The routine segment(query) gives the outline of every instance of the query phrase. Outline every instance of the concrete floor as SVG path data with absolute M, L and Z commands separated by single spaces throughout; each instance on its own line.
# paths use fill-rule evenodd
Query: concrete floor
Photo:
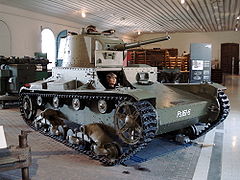
M 202 180 L 206 179 L 211 180 L 235 180 L 240 179 L 240 173 L 239 169 L 240 165 L 240 123 L 239 119 L 240 109 L 240 76 L 226 76 L 225 83 L 228 89 L 226 92 L 230 99 L 231 105 L 231 111 L 229 116 L 225 122 L 210 132 L 204 137 L 199 138 L 196 142 L 203 142 L 208 146 L 203 147 L 200 145 L 194 145 L 174 151 L 148 161 L 142 163 L 137 166 L 126 166 L 119 165 L 112 167 L 104 167 L 99 162 L 92 160 L 85 155 L 80 154 L 73 150 L 47 137 L 35 132 L 31 133 L 28 138 L 32 151 L 32 165 L 30 169 L 30 175 L 32 180 L 82 180 L 86 179 L 91 180 L 97 180 L 102 179 L 106 180 L 119 179 L 126 179 L 137 180 L 146 179 L 153 180 L 157 179 L 170 180 L 188 180 L 193 179 L 198 180 Z M 17 136 L 21 129 L 30 130 L 23 121 L 18 110 L 19 109 L 8 109 L 4 110 L 0 110 L 0 125 L 3 124 L 8 144 L 17 144 Z M 16 180 L 21 179 L 21 173 L 19 169 L 0 173 L 0 180 Z

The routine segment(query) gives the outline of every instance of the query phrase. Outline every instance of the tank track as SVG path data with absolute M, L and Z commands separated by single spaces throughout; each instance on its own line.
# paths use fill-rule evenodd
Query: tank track
M 157 116 L 155 110 L 152 106 L 148 101 L 139 101 L 134 103 L 137 109 L 140 114 L 142 123 L 142 130 L 143 128 L 142 136 L 136 144 L 132 145 L 127 145 L 127 147 L 118 159 L 111 160 L 104 156 L 99 156 L 95 154 L 90 150 L 86 149 L 80 145 L 72 144 L 58 136 L 53 135 L 48 132 L 44 131 L 44 129 L 37 129 L 32 123 L 34 117 L 30 120 L 25 117 L 23 110 L 23 105 L 22 101 L 24 96 L 27 95 L 30 97 L 34 97 L 40 96 L 44 97 L 49 98 L 57 96 L 60 98 L 68 99 L 69 98 L 77 98 L 87 100 L 93 100 L 97 99 L 112 100 L 121 101 L 126 100 L 130 100 L 131 98 L 126 96 L 117 94 L 117 95 L 106 96 L 94 95 L 87 95 L 65 94 L 57 94 L 59 95 L 48 93 L 45 94 L 37 92 L 24 92 L 19 95 L 20 112 L 23 118 L 28 126 L 44 135 L 49 137 L 83 154 L 87 155 L 91 158 L 99 161 L 104 165 L 109 166 L 113 166 L 117 164 L 123 164 L 123 162 L 131 158 L 135 154 L 142 149 L 146 147 L 148 143 L 150 143 L 155 136 L 155 133 L 157 129 Z M 33 103 L 34 108 L 36 108 L 36 103 Z
M 206 127 L 204 130 L 200 131 L 198 135 L 193 135 L 191 138 L 191 140 L 194 140 L 204 135 L 211 130 L 224 121 L 227 117 L 230 111 L 230 102 L 227 96 L 224 92 L 225 91 L 219 90 L 218 91 L 217 98 L 219 102 L 220 108 L 220 112 L 218 117 L 217 120 L 216 120 L 209 125 L 211 126 Z

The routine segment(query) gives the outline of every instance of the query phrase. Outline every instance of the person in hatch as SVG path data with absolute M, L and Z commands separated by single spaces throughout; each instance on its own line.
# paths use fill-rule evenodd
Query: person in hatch
M 112 73 L 108 73 L 106 76 L 107 85 L 107 89 L 114 89 L 116 87 L 117 83 L 117 75 L 111 72 Z

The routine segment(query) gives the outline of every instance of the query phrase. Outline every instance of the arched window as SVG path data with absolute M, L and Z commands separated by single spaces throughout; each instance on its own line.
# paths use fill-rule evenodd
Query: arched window
M 48 60 L 52 63 L 48 64 L 48 69 L 52 69 L 52 67 L 55 67 L 55 57 L 56 53 L 55 42 L 55 38 L 53 32 L 49 29 L 45 28 L 47 29 L 43 29 L 41 33 L 42 41 L 42 53 L 47 53 L 47 56 Z
M 57 67 L 61 67 L 63 62 L 64 54 L 65 47 L 66 43 L 66 39 L 68 32 L 67 30 L 64 30 L 60 32 L 57 37 L 56 44 L 56 63 L 55 63 Z

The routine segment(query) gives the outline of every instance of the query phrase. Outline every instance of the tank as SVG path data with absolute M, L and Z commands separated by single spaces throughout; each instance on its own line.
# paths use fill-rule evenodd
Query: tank
M 20 110 L 23 118 L 29 126 L 42 133 L 77 150 L 106 165 L 115 165 L 123 162 L 142 149 L 155 138 L 159 135 L 171 134 L 172 138 L 183 143 L 189 142 L 203 135 L 225 120 L 229 113 L 230 109 L 230 104 L 227 95 L 223 92 L 226 88 L 219 84 L 214 83 L 188 84 L 175 84 L 171 83 L 167 84 L 162 84 L 157 81 L 157 68 L 139 64 L 134 66 L 128 67 L 123 67 L 124 50 L 155 42 L 170 40 L 169 36 L 161 37 L 140 42 L 130 43 L 125 43 L 121 40 L 115 37 L 104 35 L 100 33 L 85 33 L 77 35 L 68 35 L 66 38 L 66 45 L 63 63 L 63 67 L 57 67 L 52 69 L 52 76 L 45 80 L 35 82 L 22 87 L 19 94 L 20 100 Z

